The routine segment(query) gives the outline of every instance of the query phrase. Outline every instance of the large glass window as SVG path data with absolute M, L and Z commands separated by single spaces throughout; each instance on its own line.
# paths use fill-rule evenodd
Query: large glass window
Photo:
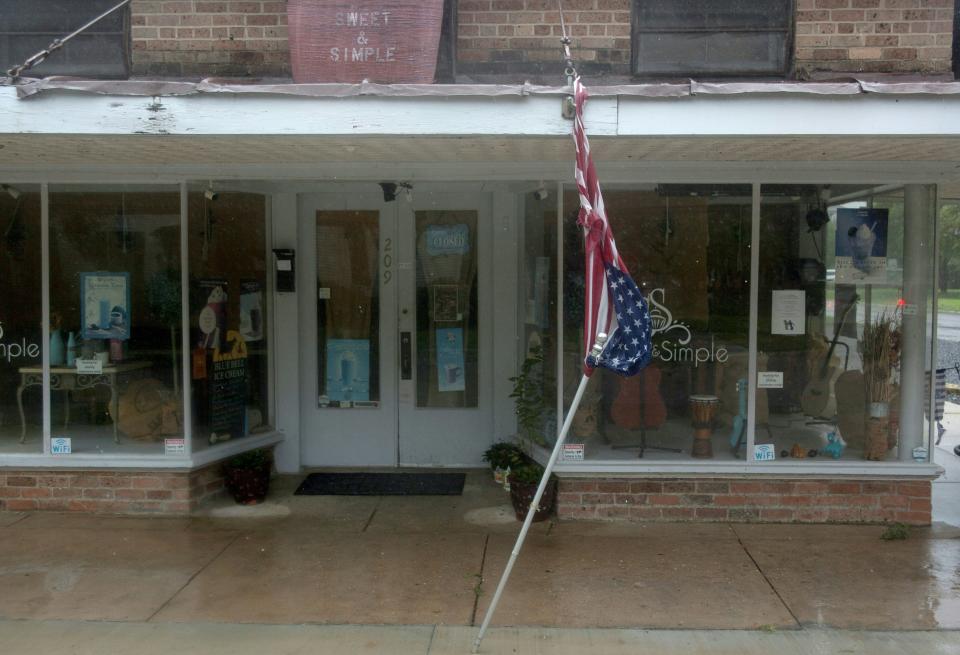
M 43 347 L 42 326 L 42 304 L 41 205 L 39 189 L 33 186 L 15 185 L 0 185 L 0 279 L 3 289 L 0 299 L 0 452 L 43 452 L 42 356 Z
M 561 346 L 557 318 L 557 193 L 541 188 L 525 195 L 520 268 L 521 282 L 518 295 L 521 330 L 520 348 L 521 372 L 515 383 L 515 391 L 531 401 L 532 411 L 519 418 L 519 432 L 524 439 L 541 446 L 553 446 L 557 432 L 557 362 Z
M 701 185 L 653 184 L 625 189 L 608 186 L 604 195 L 608 217 L 621 255 L 640 289 L 646 294 L 653 320 L 654 361 L 637 376 L 623 377 L 600 368 L 593 375 L 568 438 L 570 443 L 584 443 L 586 459 L 623 460 L 704 459 L 733 460 L 745 457 L 748 360 L 751 203 L 750 185 Z M 573 190 L 564 193 L 564 207 L 568 215 L 564 225 L 563 300 L 564 338 L 563 385 L 564 407 L 568 407 L 581 377 L 583 352 L 584 272 L 582 231 L 575 223 L 579 198 Z
M 263 195 L 220 191 L 214 194 L 209 188 L 204 191 L 191 191 L 188 197 L 189 226 L 190 348 L 194 451 L 270 430 L 268 332 L 266 233 L 266 201 Z
M 180 194 L 178 187 L 82 188 L 53 187 L 50 191 L 50 339 L 52 439 L 70 438 L 72 453 L 165 453 L 164 439 L 183 436 L 181 380 Z
M 929 390 L 930 357 L 928 329 L 933 287 L 932 195 L 928 187 L 915 186 L 908 192 L 901 188 L 860 185 L 763 185 L 761 202 L 758 345 L 763 364 L 758 366 L 758 406 L 764 395 L 769 411 L 757 416 L 756 444 L 770 444 L 775 457 L 800 464 L 822 460 L 871 461 L 925 461 Z

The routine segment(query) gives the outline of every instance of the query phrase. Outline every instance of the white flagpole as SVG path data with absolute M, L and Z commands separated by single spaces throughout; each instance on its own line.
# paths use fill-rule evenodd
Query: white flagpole
M 508 562 L 499 582 L 471 651 L 474 654 L 478 653 L 481 642 L 488 628 L 499 601 L 533 520 L 534 515 L 551 475 L 589 380 L 588 375 L 583 375 L 552 452 L 535 495 L 528 510 L 527 515 Z M 600 356 L 608 336 L 601 332 L 597 336 L 597 341 L 591 350 L 591 354 L 595 359 Z

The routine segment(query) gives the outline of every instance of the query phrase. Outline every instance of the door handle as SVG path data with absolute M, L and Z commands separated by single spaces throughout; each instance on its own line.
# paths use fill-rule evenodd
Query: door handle
M 400 334 L 400 376 L 401 380 L 412 380 L 412 359 L 411 332 L 403 330 Z

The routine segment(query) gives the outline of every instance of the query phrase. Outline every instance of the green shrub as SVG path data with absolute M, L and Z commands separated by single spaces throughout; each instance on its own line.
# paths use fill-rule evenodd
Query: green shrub
M 483 460 L 489 463 L 492 469 L 499 469 L 514 468 L 522 464 L 526 458 L 521 448 L 515 444 L 507 442 L 501 441 L 489 447 L 483 454 Z

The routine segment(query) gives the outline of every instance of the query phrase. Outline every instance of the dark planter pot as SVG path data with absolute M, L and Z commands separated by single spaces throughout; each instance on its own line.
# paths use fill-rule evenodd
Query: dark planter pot
M 539 483 L 532 483 L 518 482 L 511 476 L 510 481 L 510 496 L 517 520 L 522 521 L 526 519 L 527 513 L 536 493 Z M 553 512 L 557 493 L 557 480 L 551 479 L 548 483 L 534 515 L 533 522 L 545 521 Z
M 268 493 L 271 470 L 271 464 L 266 464 L 261 467 L 255 468 L 225 468 L 225 486 L 237 503 L 247 505 L 257 504 L 264 501 Z

